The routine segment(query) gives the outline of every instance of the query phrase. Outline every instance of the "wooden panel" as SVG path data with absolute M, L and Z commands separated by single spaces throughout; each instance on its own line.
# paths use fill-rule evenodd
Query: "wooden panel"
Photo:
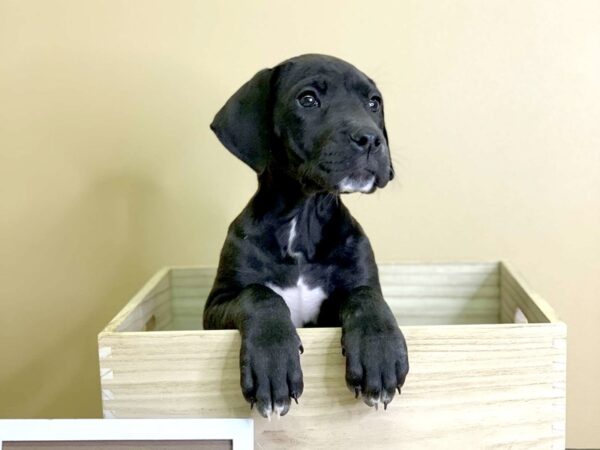
M 446 325 L 479 323 L 483 324 L 490 323 L 498 323 L 499 307 L 500 303 L 498 298 L 426 298 L 416 299 L 386 296 L 387 301 L 400 325 Z M 176 330 L 201 330 L 203 310 L 206 298 L 178 298 L 174 299 L 172 308 L 174 317 L 169 329 Z M 167 329 L 166 327 L 157 327 L 157 329 Z
M 172 319 L 170 285 L 170 268 L 165 268 L 158 271 L 143 287 L 125 306 L 107 326 L 104 331 L 141 331 L 147 329 L 147 325 L 153 326 L 157 329 L 166 328 Z
M 379 269 L 383 293 L 400 325 L 422 325 L 492 323 L 498 323 L 500 310 L 498 264 L 494 263 L 446 264 L 415 264 L 381 265 Z
M 500 267 L 501 311 L 501 323 L 508 323 L 513 322 L 518 309 L 522 312 L 530 323 L 541 323 L 558 322 L 558 316 L 550 305 L 536 293 L 531 288 L 521 275 L 507 262 L 502 262 Z
M 476 297 L 499 298 L 499 289 L 497 285 L 493 286 L 480 286 L 476 285 L 466 286 L 440 285 L 428 285 L 426 281 L 421 285 L 414 285 L 400 284 L 394 285 L 386 284 L 382 285 L 382 290 L 386 298 L 389 296 L 413 298 L 419 299 L 423 297 L 454 298 L 467 298 Z
M 172 277 L 172 282 L 174 287 L 196 286 L 211 287 L 216 275 L 216 267 L 189 266 L 176 266 L 171 268 L 173 272 Z
M 172 292 L 174 299 L 185 298 L 202 298 L 206 299 L 211 290 L 212 280 L 211 283 L 207 285 L 189 286 L 178 286 L 176 285 L 172 286 Z M 198 280 L 194 279 L 187 279 L 191 282 L 199 283 L 205 281 L 202 278 Z
M 498 323 L 498 312 L 500 303 L 498 298 L 455 298 L 451 297 L 443 298 L 423 298 L 411 299 L 386 296 L 386 300 L 400 325 L 412 325 L 425 324 L 434 325 L 443 324 L 447 325 L 477 323 Z
M 212 267 L 174 267 L 171 272 L 172 290 L 172 302 L 173 320 L 169 325 L 168 330 L 198 330 L 202 329 L 202 317 L 205 304 L 216 274 L 216 268 Z
M 184 299 L 180 298 L 173 302 L 173 310 L 176 318 L 188 317 L 192 315 L 197 315 L 202 316 L 206 299 L 204 298 L 192 298 Z
M 499 263 L 404 263 L 402 264 L 385 264 L 378 266 L 384 295 L 400 325 L 498 323 L 500 314 Z M 170 325 L 170 329 L 200 329 L 202 321 L 202 312 L 216 273 L 215 268 L 187 267 L 174 268 L 171 272 L 174 320 Z
M 426 283 L 431 285 L 436 284 L 446 284 L 453 285 L 457 284 L 470 285 L 497 284 L 499 262 L 483 263 L 421 263 L 378 264 L 380 279 L 389 279 L 400 284 L 417 284 Z M 174 287 L 211 287 L 217 270 L 213 267 L 189 266 L 173 266 L 172 283 Z
M 176 316 L 172 322 L 164 329 L 165 331 L 186 330 L 202 330 L 203 326 L 202 319 L 203 321 L 202 313 L 188 316 Z
M 351 443 L 353 448 L 520 448 L 564 448 L 565 386 L 565 325 L 551 324 L 404 327 L 410 354 L 411 370 L 401 397 L 394 400 L 386 411 L 369 408 L 353 397 L 344 384 L 344 359 L 340 353 L 340 329 L 299 329 L 306 352 L 301 356 L 306 392 L 286 417 L 270 422 L 254 415 L 256 448 L 330 449 L 334 443 Z M 106 417 L 162 417 L 185 416 L 214 417 L 248 417 L 251 411 L 240 394 L 238 369 L 239 335 L 235 330 L 192 332 L 103 333 L 99 336 L 104 409 Z
M 382 277 L 388 274 L 425 274 L 429 275 L 434 274 L 444 275 L 453 274 L 460 274 L 471 275 L 480 274 L 484 276 L 491 274 L 497 273 L 499 263 L 496 261 L 491 262 L 449 262 L 445 263 L 431 262 L 405 262 L 389 264 L 378 264 L 379 272 Z

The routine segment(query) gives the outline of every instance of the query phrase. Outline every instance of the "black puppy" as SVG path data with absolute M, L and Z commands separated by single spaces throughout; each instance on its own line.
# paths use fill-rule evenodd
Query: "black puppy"
M 273 68 L 260 71 L 234 94 L 216 116 L 211 127 L 225 147 L 258 173 L 259 189 L 246 207 L 230 226 L 222 251 L 217 275 L 204 312 L 204 328 L 209 329 L 236 328 L 241 332 L 240 370 L 243 396 L 265 417 L 289 412 L 290 398 L 297 400 L 304 390 L 299 354 L 303 348 L 295 328 L 305 326 L 342 326 L 342 351 L 346 357 L 346 383 L 356 397 L 360 394 L 367 405 L 388 404 L 403 384 L 409 368 L 405 341 L 394 317 L 382 296 L 376 263 L 368 238 L 340 200 L 340 193 L 372 192 L 378 187 L 383 188 L 394 175 L 384 122 L 382 98 L 374 82 L 350 64 L 336 58 L 322 55 L 303 55 L 286 61 Z

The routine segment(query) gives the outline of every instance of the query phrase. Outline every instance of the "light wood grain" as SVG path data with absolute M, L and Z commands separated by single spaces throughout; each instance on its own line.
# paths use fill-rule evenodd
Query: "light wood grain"
M 171 315 L 171 308 L 169 307 L 159 311 L 162 304 L 170 305 L 172 298 L 170 294 L 170 268 L 163 268 L 157 272 L 111 321 L 106 327 L 105 331 L 143 330 L 145 325 L 149 320 L 153 314 L 159 314 Z M 167 325 L 173 318 L 168 317 L 163 321 Z M 165 296 L 160 296 L 161 293 L 165 293 Z
M 332 442 L 359 448 L 450 448 L 525 448 L 564 448 L 565 355 L 564 350 L 565 328 L 563 324 L 513 325 L 404 327 L 410 353 L 411 371 L 402 395 L 394 400 L 387 411 L 376 411 L 355 400 L 344 384 L 344 359 L 340 353 L 340 329 L 299 329 L 305 350 L 301 358 L 306 392 L 285 418 L 269 422 L 255 415 L 257 448 L 331 448 Z M 103 401 L 110 417 L 250 417 L 250 410 L 240 394 L 238 365 L 239 337 L 237 331 L 177 331 L 173 332 L 102 333 L 99 345 L 113 349 L 109 356 L 100 361 L 101 368 L 110 369 L 115 376 L 103 382 L 103 387 L 111 391 L 112 399 Z
M 541 323 L 556 322 L 559 320 L 555 311 L 540 295 L 536 293 L 518 272 L 507 262 L 500 263 L 501 317 L 501 323 L 509 323 L 513 322 L 518 307 L 530 323 Z
M 400 325 L 420 325 L 494 323 L 499 322 L 500 308 L 499 263 L 447 263 L 409 264 L 380 264 L 379 270 L 383 293 Z M 202 312 L 216 272 L 214 268 L 177 267 L 170 270 L 173 320 L 166 329 L 199 329 L 202 322 Z
M 386 411 L 376 411 L 355 400 L 344 384 L 344 361 L 340 349 L 340 329 L 298 329 L 306 352 L 301 356 L 306 392 L 286 417 L 270 422 L 256 416 L 256 448 L 389 448 L 564 448 L 566 341 L 566 328 L 551 309 L 506 263 L 417 264 L 380 266 L 384 293 L 400 323 L 439 325 L 433 326 L 402 326 L 409 346 L 411 370 L 401 398 L 396 398 Z M 163 269 L 143 288 L 99 336 L 100 369 L 105 417 L 248 417 L 251 413 L 239 389 L 239 336 L 236 330 L 199 331 L 204 301 L 215 273 L 214 268 L 180 268 Z M 530 324 L 496 324 L 500 321 L 511 322 L 518 307 Z M 144 331 L 150 322 L 157 330 L 184 330 L 188 331 Z

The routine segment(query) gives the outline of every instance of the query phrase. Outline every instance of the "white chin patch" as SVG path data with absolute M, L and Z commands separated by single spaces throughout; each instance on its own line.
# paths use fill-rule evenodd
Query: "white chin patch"
M 344 193 L 361 192 L 370 192 L 373 188 L 375 182 L 375 178 L 374 176 L 364 179 L 358 180 L 348 176 L 341 180 L 339 184 L 339 190 Z

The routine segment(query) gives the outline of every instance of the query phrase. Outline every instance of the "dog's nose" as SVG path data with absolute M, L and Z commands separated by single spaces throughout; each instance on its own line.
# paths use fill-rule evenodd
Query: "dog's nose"
M 374 152 L 379 150 L 381 146 L 381 139 L 378 133 L 368 130 L 361 130 L 350 134 L 350 138 L 355 145 L 362 151 L 372 151 Z

